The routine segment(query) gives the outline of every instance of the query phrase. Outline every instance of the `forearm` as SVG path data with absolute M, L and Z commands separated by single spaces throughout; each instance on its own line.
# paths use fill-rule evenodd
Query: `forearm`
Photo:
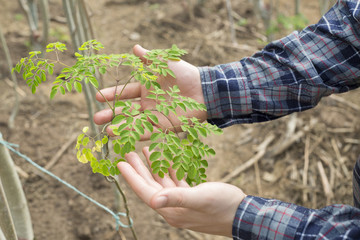
M 360 239 L 360 210 L 346 205 L 332 205 L 319 210 L 310 209 L 277 200 L 266 199 L 252 196 L 247 196 L 239 206 L 233 224 L 233 237 L 235 240 L 240 239 L 315 239 L 323 237 L 327 239 Z
M 360 86 L 360 40 L 359 31 L 360 11 L 356 11 L 356 1 L 340 1 L 337 5 L 315 25 L 311 25 L 300 32 L 295 32 L 282 39 L 271 43 L 251 57 L 245 58 L 237 62 L 210 67 L 199 68 L 201 76 L 204 97 L 208 110 L 208 121 L 224 127 L 237 123 L 248 123 L 265 121 L 278 118 L 293 112 L 306 110 L 315 107 L 322 97 L 335 93 L 340 93 L 356 88 Z

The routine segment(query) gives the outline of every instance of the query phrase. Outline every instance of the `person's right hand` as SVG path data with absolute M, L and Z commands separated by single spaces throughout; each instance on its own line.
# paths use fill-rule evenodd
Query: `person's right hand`
M 159 77 L 158 82 L 163 90 L 166 90 L 170 87 L 177 85 L 180 90 L 180 95 L 192 98 L 198 102 L 204 104 L 204 99 L 202 90 L 199 70 L 194 66 L 182 60 L 180 61 L 169 61 L 168 64 L 169 68 L 174 72 L 176 78 L 174 78 L 169 75 L 166 77 Z M 154 100 L 145 98 L 150 93 L 145 87 L 138 82 L 134 83 L 129 83 L 118 100 L 123 100 L 140 98 L 141 99 L 134 101 L 142 106 L 140 110 L 146 110 L 155 109 L 156 102 Z M 173 130 L 172 126 L 177 126 L 176 129 L 177 132 L 181 131 L 180 127 L 180 122 L 174 114 L 170 113 L 169 119 L 155 111 L 154 114 L 159 118 L 159 124 L 154 125 L 155 128 L 169 129 Z M 94 115 L 94 122 L 99 125 L 105 124 L 111 121 L 113 117 L 112 109 L 106 109 L 99 112 Z M 113 101 L 115 96 L 115 87 L 112 87 L 101 90 L 102 95 L 98 93 L 95 98 L 101 102 L 105 102 L 104 96 L 109 101 Z M 178 114 L 188 117 L 195 117 L 202 121 L 206 120 L 207 116 L 206 111 L 192 111 L 184 112 L 180 109 L 177 110 Z M 146 54 L 147 50 L 136 44 L 133 49 L 134 54 L 140 57 L 145 61 L 143 57 Z M 148 139 L 151 135 L 148 133 L 141 137 L 144 140 Z M 123 86 L 117 86 L 117 94 L 119 94 Z M 114 112 L 120 113 L 122 109 L 118 109 Z M 108 133 L 112 135 L 111 131 L 108 127 Z
M 200 184 L 194 187 L 190 187 L 183 178 L 180 182 L 176 176 L 175 170 L 169 168 L 169 173 L 162 178 L 155 174 L 151 173 L 137 154 L 133 152 L 125 155 L 126 162 L 119 162 L 117 166 L 124 178 L 140 199 L 162 216 L 171 225 L 175 227 L 188 229 L 200 232 L 225 236 L 232 237 L 232 225 L 238 206 L 246 196 L 242 190 L 233 185 L 217 182 L 208 182 Z M 149 166 L 151 163 L 149 159 L 150 153 L 146 147 L 143 151 Z

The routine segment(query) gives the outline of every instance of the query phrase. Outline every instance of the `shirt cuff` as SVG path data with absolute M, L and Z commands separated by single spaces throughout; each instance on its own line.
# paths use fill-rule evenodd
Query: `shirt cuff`
M 211 67 L 198 67 L 200 73 L 202 88 L 205 102 L 207 109 L 208 121 L 214 123 L 218 126 L 222 124 L 216 122 L 219 118 L 223 121 L 236 118 L 238 116 L 242 116 L 245 118 L 252 115 L 252 104 L 250 92 L 250 87 L 249 89 L 247 78 L 243 72 L 243 68 L 241 62 L 235 62 Z M 251 123 L 251 120 L 247 121 Z
M 244 239 L 294 239 L 297 230 L 302 219 L 308 213 L 309 209 L 293 204 L 287 203 L 277 200 L 267 199 L 248 195 L 241 203 L 239 206 L 235 216 L 232 229 L 233 239 L 237 240 Z

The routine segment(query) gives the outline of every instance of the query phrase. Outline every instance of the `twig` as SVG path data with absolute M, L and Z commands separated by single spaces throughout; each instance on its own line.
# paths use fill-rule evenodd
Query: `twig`
M 328 205 L 330 201 L 334 196 L 333 192 L 330 185 L 327 177 L 325 173 L 325 171 L 321 162 L 322 161 L 317 161 L 317 165 L 321 179 L 323 187 L 324 192 L 326 197 L 327 197 L 327 203 Z
M 124 205 L 126 211 L 126 215 L 128 222 L 129 225 L 133 235 L 134 239 L 137 240 L 137 236 L 133 225 L 132 224 L 130 216 L 130 212 L 128 207 L 127 200 L 125 194 L 121 188 L 119 183 L 115 177 L 111 176 L 106 178 L 111 180 L 110 181 L 114 182 L 123 199 Z
M 303 180 L 302 182 L 303 184 L 303 186 L 306 186 L 308 182 L 308 178 L 309 160 L 309 154 L 310 138 L 308 135 L 305 142 L 304 160 Z M 303 202 L 307 202 L 308 201 L 308 197 L 306 189 L 304 188 L 303 193 Z
M 19 175 L 25 179 L 29 178 L 29 174 L 19 167 L 20 166 L 15 165 L 15 169 Z
M 15 87 L 15 84 L 7 78 L 4 79 L 5 83 L 6 83 L 11 87 L 16 89 L 16 92 L 20 95 L 22 96 L 20 97 L 25 97 L 26 95 L 25 91 L 23 91 L 17 84 Z
M 349 171 L 346 167 L 345 162 L 344 164 L 344 159 L 341 155 L 340 151 L 336 143 L 334 138 L 331 139 L 331 144 L 334 150 L 336 157 L 336 158 L 339 162 L 342 169 L 345 175 L 345 176 L 349 176 Z
M 254 163 L 254 168 L 255 172 L 256 182 L 258 193 L 259 196 L 262 196 L 262 188 L 261 184 L 260 171 L 258 164 L 258 161 Z
M 335 95 L 331 95 L 330 98 L 334 100 L 338 101 L 338 102 L 348 106 L 351 108 L 352 108 L 357 111 L 360 111 L 360 106 L 351 102 L 350 102 L 343 98 Z
M 268 145 L 275 139 L 275 135 L 272 134 L 268 136 L 267 137 L 258 147 L 257 150 L 257 154 L 256 154 L 251 158 L 243 164 L 238 167 L 226 176 L 219 181 L 223 182 L 229 182 L 231 181 L 235 178 L 242 172 L 249 168 L 256 162 L 260 160 L 265 155 Z
M 56 163 L 65 152 L 73 143 L 77 138 L 77 134 L 73 134 L 70 138 L 59 150 L 51 159 L 45 166 L 44 168 L 48 170 L 56 164 Z

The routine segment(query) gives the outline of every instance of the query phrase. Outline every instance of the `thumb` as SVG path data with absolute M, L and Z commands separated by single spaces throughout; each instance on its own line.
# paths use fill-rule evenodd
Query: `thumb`
M 153 209 L 157 209 L 167 207 L 172 207 L 193 208 L 197 208 L 199 204 L 199 199 L 196 195 L 192 188 L 180 187 L 176 187 L 178 188 L 166 188 L 160 191 L 155 195 L 151 198 L 150 204 Z
M 144 62 L 145 58 L 143 56 L 150 50 L 148 50 L 137 44 L 133 47 L 133 52 L 136 56 L 140 57 Z

